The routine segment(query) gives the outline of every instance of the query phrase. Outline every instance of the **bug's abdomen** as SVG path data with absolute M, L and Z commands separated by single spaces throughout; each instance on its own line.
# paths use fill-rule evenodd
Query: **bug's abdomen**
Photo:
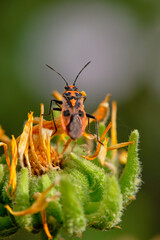
M 83 133 L 85 129 L 86 125 L 86 114 L 84 109 L 83 100 L 82 98 L 78 99 L 65 99 L 64 97 L 62 107 L 61 118 L 62 126 L 64 130 L 72 139 L 76 139 L 80 137 Z M 74 106 L 71 100 L 75 100 L 76 100 Z
M 72 114 L 70 121 L 70 123 L 66 126 L 68 134 L 72 139 L 76 139 L 80 137 L 83 133 L 84 132 L 83 127 L 83 122 L 81 118 L 80 118 L 78 114 Z
M 61 117 L 62 125 L 62 126 L 64 130 L 72 139 L 76 139 L 82 136 L 83 132 L 85 131 L 86 123 L 86 116 L 85 111 L 78 112 L 76 113 L 72 113 L 69 115 L 69 112 L 66 110 L 62 111 Z M 64 116 L 64 115 L 68 115 L 68 116 Z

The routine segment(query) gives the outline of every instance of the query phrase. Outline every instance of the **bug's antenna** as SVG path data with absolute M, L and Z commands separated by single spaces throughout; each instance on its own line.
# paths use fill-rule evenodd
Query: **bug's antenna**
M 64 77 L 58 72 L 50 66 L 47 64 L 46 65 L 46 66 L 58 74 L 65 82 L 68 87 L 68 83 Z
M 73 86 L 75 86 L 75 84 L 78 78 L 81 73 L 91 62 L 90 60 L 80 71 L 76 77 L 73 83 Z

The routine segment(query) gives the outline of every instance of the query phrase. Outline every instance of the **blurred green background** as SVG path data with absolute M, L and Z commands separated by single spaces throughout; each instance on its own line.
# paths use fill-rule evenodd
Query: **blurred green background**
M 91 113 L 109 91 L 112 96 L 112 100 L 118 100 L 118 138 L 119 142 L 127 140 L 131 130 L 137 128 L 140 132 L 140 141 L 139 154 L 143 170 L 142 174 L 143 184 L 135 202 L 130 205 L 124 213 L 121 224 L 122 230 L 117 229 L 106 232 L 102 232 L 88 229 L 82 236 L 82 240 L 91 239 L 129 240 L 136 239 L 160 239 L 160 225 L 159 221 L 160 211 L 160 149 L 159 145 L 160 125 L 160 0 L 125 0 L 73 1 L 57 0 L 21 1 L 16 0 L 12 1 L 0 1 L 0 28 L 1 32 L 0 43 L 0 123 L 5 130 L 7 135 L 13 134 L 17 137 L 22 131 L 24 121 L 29 111 L 34 111 L 34 116 L 39 116 L 40 102 L 44 103 L 47 112 L 52 90 L 63 92 L 64 82 L 56 74 L 45 67 L 46 63 L 52 66 L 58 71 L 71 83 L 82 67 L 91 59 L 92 62 L 79 77 L 77 84 L 80 90 L 85 90 L 87 94 L 86 107 L 87 112 Z M 19 231 L 12 239 L 35 239 L 32 235 Z

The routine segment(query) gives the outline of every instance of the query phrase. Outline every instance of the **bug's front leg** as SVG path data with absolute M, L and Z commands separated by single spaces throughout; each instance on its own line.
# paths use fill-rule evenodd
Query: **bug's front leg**
M 99 141 L 99 136 L 98 125 L 98 121 L 96 117 L 90 114 L 86 113 L 86 115 L 88 118 L 88 131 L 89 129 L 89 118 L 91 118 L 95 120 L 96 122 L 96 127 L 97 137 L 97 141 L 103 145 L 104 144 Z
M 52 99 L 50 103 L 49 112 L 48 114 L 43 114 L 41 115 L 46 116 L 51 115 L 52 117 L 53 122 L 54 124 L 55 130 L 53 134 L 53 135 L 57 132 L 57 128 L 55 122 L 53 111 L 55 110 L 56 111 L 61 111 L 61 106 L 59 105 L 62 105 L 62 101 L 56 100 L 57 99 Z M 52 108 L 52 103 L 54 102 L 59 108 Z

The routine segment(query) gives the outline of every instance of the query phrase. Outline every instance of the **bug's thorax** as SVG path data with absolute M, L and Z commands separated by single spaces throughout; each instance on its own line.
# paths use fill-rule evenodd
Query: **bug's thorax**
M 82 95 L 82 93 L 81 93 L 78 91 L 77 91 L 77 87 L 70 85 L 65 88 L 67 89 L 63 94 L 63 106 L 66 104 L 64 103 L 68 104 L 68 107 L 72 108 L 76 107 L 74 108 L 78 108 L 83 105 L 84 99 Z M 76 90 L 74 90 L 75 88 Z

